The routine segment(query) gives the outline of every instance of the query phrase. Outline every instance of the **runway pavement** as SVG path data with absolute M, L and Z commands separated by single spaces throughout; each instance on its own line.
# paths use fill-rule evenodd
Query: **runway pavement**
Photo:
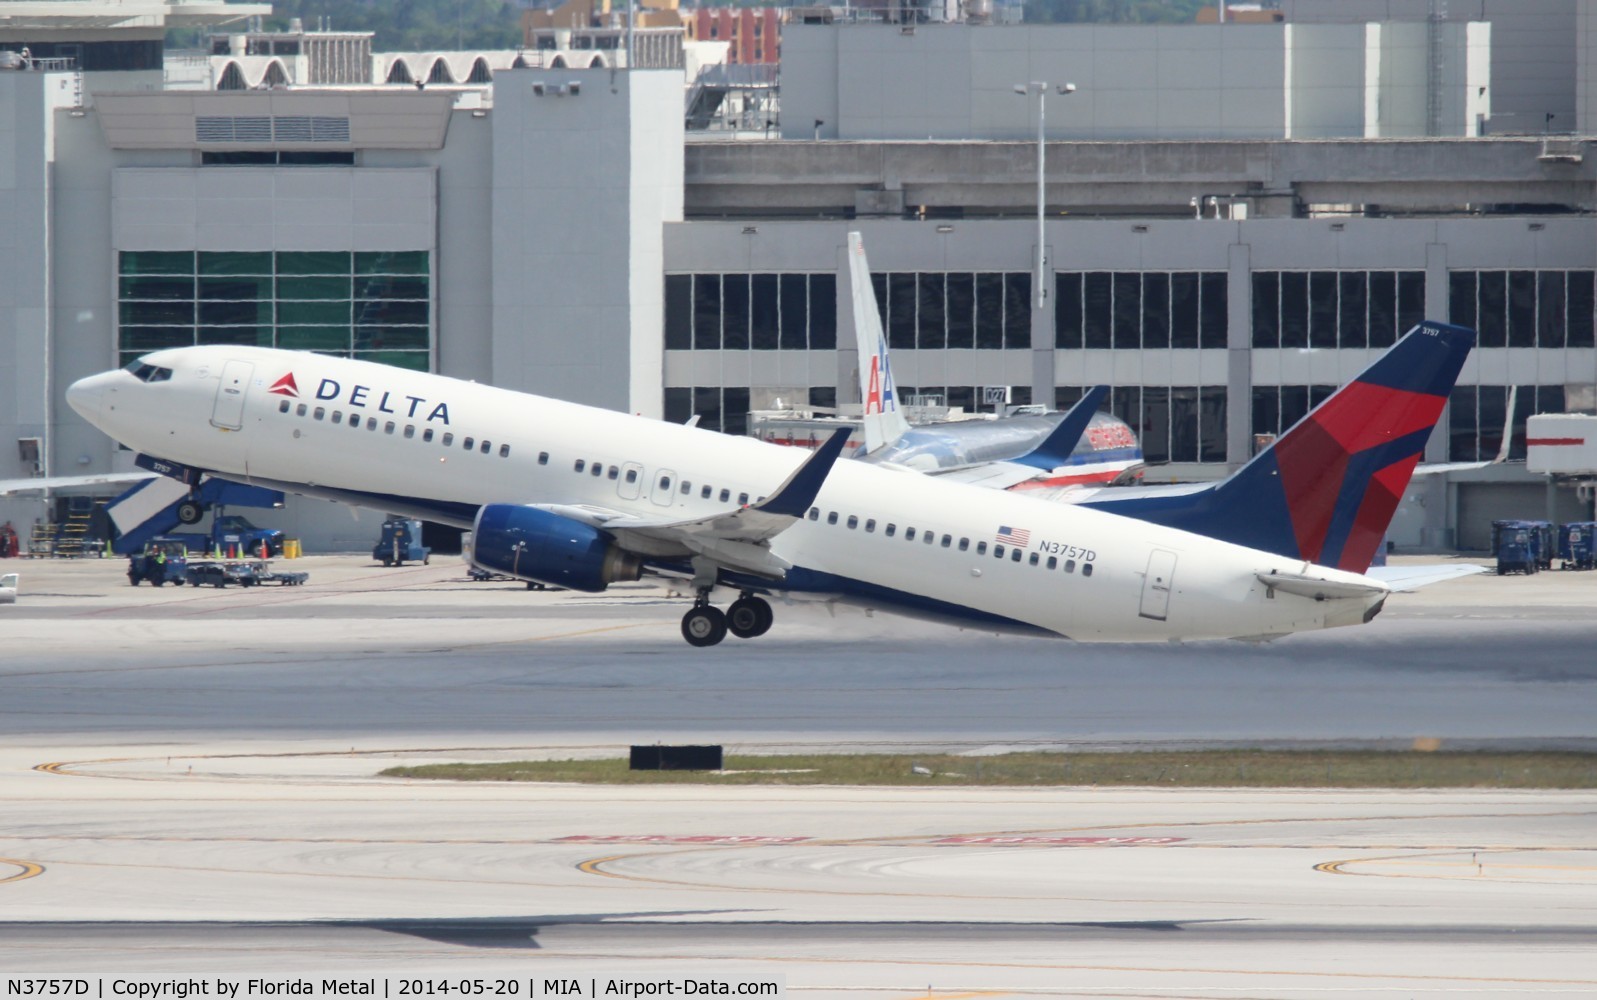
M 676 633 L 683 602 L 645 585 L 598 596 L 529 593 L 517 585 L 466 582 L 458 564 L 383 570 L 357 557 L 314 557 L 309 587 L 257 591 L 128 588 L 119 563 L 24 563 L 21 601 L 0 613 L 0 972 L 450 971 L 507 968 L 547 977 L 646 966 L 697 976 L 743 969 L 786 976 L 789 992 L 809 996 L 1042 995 L 1239 996 L 1597 993 L 1597 793 L 743 787 L 601 788 L 410 783 L 374 777 L 391 762 L 617 754 L 629 742 L 719 742 L 732 749 L 891 748 L 992 752 L 1009 747 L 1244 744 L 1405 746 L 1420 736 L 1455 746 L 1592 746 L 1597 740 L 1597 574 L 1473 578 L 1394 598 L 1376 623 L 1259 645 L 1097 646 L 989 636 L 845 610 L 784 607 L 766 639 L 694 651 Z

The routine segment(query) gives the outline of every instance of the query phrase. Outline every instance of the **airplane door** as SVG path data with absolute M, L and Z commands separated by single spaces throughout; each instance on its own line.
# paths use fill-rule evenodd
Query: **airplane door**
M 242 426 L 242 415 L 248 386 L 253 374 L 253 364 L 240 361 L 229 361 L 224 364 L 211 420 L 214 427 L 231 430 L 239 430 Z
M 642 494 L 644 469 L 640 464 L 628 462 L 623 464 L 617 486 L 619 496 L 623 499 L 629 500 L 636 499 Z
M 653 503 L 663 507 L 670 506 L 673 501 L 673 489 L 677 483 L 677 477 L 674 470 L 662 469 L 655 472 L 652 482 L 650 498 Z
M 1176 553 L 1156 549 L 1150 555 L 1141 599 L 1140 616 L 1162 621 L 1167 618 L 1169 600 L 1177 558 Z

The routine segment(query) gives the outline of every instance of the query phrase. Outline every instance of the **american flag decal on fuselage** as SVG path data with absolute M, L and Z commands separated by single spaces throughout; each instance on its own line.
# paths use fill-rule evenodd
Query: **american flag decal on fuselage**
M 996 542 L 1023 547 L 1029 545 L 1029 529 L 1014 528 L 1007 526 L 1000 526 L 996 535 Z

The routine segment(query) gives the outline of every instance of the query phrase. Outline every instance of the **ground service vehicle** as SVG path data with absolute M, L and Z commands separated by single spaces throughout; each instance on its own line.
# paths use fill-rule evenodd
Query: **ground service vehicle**
M 419 561 L 425 565 L 430 562 L 430 548 L 421 544 L 422 534 L 421 521 L 416 519 L 390 518 L 383 523 L 381 537 L 373 550 L 373 558 L 386 566 L 401 566 L 407 561 Z
M 186 545 L 179 539 L 159 538 L 147 543 L 143 552 L 130 556 L 128 575 L 130 584 L 135 586 L 146 581 L 157 587 L 162 586 L 169 582 L 180 585 L 185 581 L 188 566 Z

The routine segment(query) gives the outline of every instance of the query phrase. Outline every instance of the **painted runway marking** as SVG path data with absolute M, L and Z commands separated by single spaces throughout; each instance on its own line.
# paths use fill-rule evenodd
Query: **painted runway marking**
M 0 858 L 0 865 L 15 866 L 21 870 L 6 877 L 0 877 L 0 885 L 22 881 L 36 877 L 46 871 L 42 865 L 17 859 Z
M 985 836 L 953 836 L 928 841 L 934 845 L 969 846 L 1138 846 L 1172 844 L 1187 841 L 1182 837 L 1115 837 L 1111 836 L 1087 837 L 1005 836 L 989 835 Z
M 813 839 L 807 836 L 719 835 L 640 835 L 573 835 L 553 839 L 552 843 L 568 843 L 687 844 L 732 845 L 779 845 L 800 843 Z

